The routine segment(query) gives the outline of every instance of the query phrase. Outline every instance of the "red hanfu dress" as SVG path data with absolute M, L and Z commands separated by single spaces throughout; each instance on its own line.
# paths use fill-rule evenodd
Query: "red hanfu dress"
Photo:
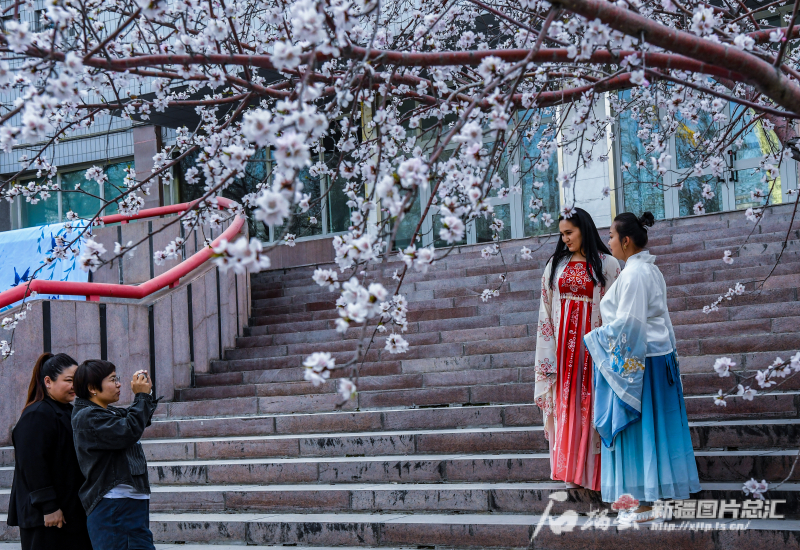
M 592 425 L 592 359 L 583 344 L 583 336 L 592 330 L 591 317 L 592 317 L 594 284 L 586 269 L 586 262 L 569 262 L 558 280 L 561 302 L 560 324 L 556 337 L 557 363 L 554 408 L 556 432 L 552 444 L 555 462 L 553 470 L 554 479 L 575 483 L 589 489 L 600 491 L 600 454 L 595 452 L 596 439 Z
M 600 254 L 606 287 L 594 285 L 585 261 L 560 262 L 555 268 L 549 261 L 542 276 L 542 287 L 536 345 L 534 402 L 541 408 L 545 435 L 549 442 L 552 479 L 576 484 L 585 488 L 599 491 L 601 479 L 600 459 L 600 439 L 593 425 L 593 361 L 583 342 L 583 336 L 601 325 L 598 303 L 619 274 L 619 264 L 611 255 Z M 555 269 L 554 288 L 550 288 L 550 272 Z

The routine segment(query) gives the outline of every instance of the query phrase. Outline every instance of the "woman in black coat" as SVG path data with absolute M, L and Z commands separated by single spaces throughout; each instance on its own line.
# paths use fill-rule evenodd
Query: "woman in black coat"
M 20 527 L 22 550 L 92 550 L 92 545 L 88 534 L 86 516 L 79 498 L 79 490 L 84 480 L 75 451 L 71 421 L 72 407 L 71 402 L 74 398 L 73 376 L 77 367 L 76 361 L 67 355 L 45 353 L 37 360 L 29 387 L 26 406 L 12 433 L 12 438 L 15 451 L 15 470 L 8 511 L 8 525 Z

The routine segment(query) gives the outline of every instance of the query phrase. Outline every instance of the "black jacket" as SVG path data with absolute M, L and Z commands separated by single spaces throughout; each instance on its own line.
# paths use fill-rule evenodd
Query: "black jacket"
M 150 494 L 146 459 L 139 439 L 150 422 L 158 402 L 148 394 L 138 393 L 128 409 L 110 406 L 106 409 L 87 400 L 76 398 L 72 419 L 74 442 L 81 471 L 86 479 L 80 490 L 80 499 L 88 516 L 108 491 L 120 484 L 130 485 L 140 492 Z
M 79 497 L 79 490 L 84 481 L 73 442 L 73 431 L 71 423 L 72 405 L 59 403 L 47 397 L 25 409 L 11 434 L 15 451 L 15 470 L 8 511 L 8 525 L 26 528 L 36 528 L 44 525 L 44 516 L 60 509 L 63 513 L 68 525 L 86 524 L 86 516 Z

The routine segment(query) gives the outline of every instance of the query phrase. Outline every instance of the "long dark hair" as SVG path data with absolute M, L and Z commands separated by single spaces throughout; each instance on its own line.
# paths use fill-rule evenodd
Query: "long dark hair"
M 642 249 L 648 244 L 648 233 L 647 228 L 653 226 L 655 222 L 655 218 L 651 212 L 647 211 L 638 217 L 634 214 L 629 212 L 622 213 L 615 217 L 614 224 L 620 241 L 629 236 L 636 247 Z
M 39 356 L 35 364 L 28 390 L 27 400 L 23 411 L 29 406 L 42 400 L 47 396 L 47 392 L 44 381 L 44 377 L 50 377 L 54 382 L 64 370 L 78 364 L 73 358 L 64 353 L 54 354 L 46 352 Z
M 583 255 L 587 258 L 588 273 L 594 283 L 604 287 L 606 285 L 600 253 L 611 255 L 611 253 L 601 239 L 593 219 L 586 211 L 580 208 L 574 208 L 575 212 L 570 218 L 558 217 L 559 222 L 565 219 L 578 228 L 581 234 Z M 549 282 L 550 288 L 554 288 L 557 267 L 564 259 L 568 259 L 573 254 L 559 237 L 554 254 L 551 257 L 551 270 Z

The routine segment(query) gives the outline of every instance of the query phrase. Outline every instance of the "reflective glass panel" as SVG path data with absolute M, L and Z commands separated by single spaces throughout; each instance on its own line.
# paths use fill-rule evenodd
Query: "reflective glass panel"
M 294 234 L 296 238 L 307 237 L 322 234 L 322 215 L 320 181 L 320 177 L 311 177 L 307 168 L 304 168 L 300 171 L 299 178 L 303 183 L 303 193 L 310 195 L 312 205 L 310 209 L 304 213 L 298 208 L 296 208 L 288 233 Z M 275 233 L 276 238 L 282 234 L 282 228 L 276 228 Z
M 720 193 L 722 187 L 717 178 L 713 176 L 708 175 L 699 177 L 689 177 L 683 183 L 683 188 L 679 190 L 680 216 L 687 216 L 704 213 L 700 211 L 695 212 L 695 205 L 702 204 L 705 213 L 718 212 L 722 210 L 722 205 Z M 705 184 L 710 185 L 711 191 L 714 195 L 710 200 L 702 197 L 703 188 Z
M 699 110 L 697 120 L 689 121 L 677 114 L 679 125 L 675 136 L 675 140 L 678 168 L 691 168 L 704 157 L 706 148 L 704 144 L 715 137 L 717 132 L 710 113 Z
M 36 204 L 32 204 L 20 196 L 17 200 L 21 201 L 21 227 L 29 227 L 40 226 L 59 222 L 58 196 L 58 192 L 51 192 L 50 198 L 39 200 Z
M 104 168 L 108 179 L 104 184 L 104 200 L 109 200 L 117 197 L 125 190 L 125 186 L 123 182 L 126 175 L 125 168 L 134 166 L 131 160 L 130 162 L 123 162 L 110 165 Z M 105 216 L 118 213 L 118 207 L 117 202 L 107 205 L 104 211 Z M 173 185 L 178 185 L 178 182 L 173 182 Z
M 87 219 L 91 219 L 98 214 L 103 202 L 100 196 L 100 185 L 95 181 L 90 181 L 85 179 L 85 170 L 80 170 L 61 174 L 62 210 L 65 216 L 67 212 L 72 211 L 82 218 Z
M 510 205 L 506 204 L 500 205 L 494 205 L 494 216 L 490 216 L 488 219 L 483 216 L 478 217 L 475 221 L 476 227 L 476 242 L 479 243 L 493 242 L 493 233 L 490 226 L 495 218 L 499 219 L 505 224 L 500 234 L 500 240 L 507 240 L 511 238 L 510 215 Z
M 619 115 L 620 131 L 619 141 L 622 167 L 622 179 L 625 211 L 632 212 L 640 216 L 644 211 L 650 211 L 658 219 L 665 218 L 663 183 L 662 175 L 652 169 L 652 162 L 642 140 L 636 133 L 641 129 L 648 130 L 643 124 L 651 124 L 653 128 L 657 128 L 657 119 L 653 118 L 646 121 L 638 121 L 633 119 L 629 111 L 624 111 Z M 630 95 L 630 91 L 625 91 L 623 97 L 627 100 Z
M 421 203 L 419 193 L 417 195 L 409 211 L 404 216 L 402 220 L 395 236 L 395 245 L 396 249 L 402 250 L 411 244 L 411 237 L 419 222 L 421 214 Z M 396 220 L 392 220 L 389 227 L 389 231 L 393 231 Z
M 467 233 L 469 229 L 469 224 L 466 224 L 466 226 L 464 238 L 459 241 L 448 244 L 445 240 L 440 239 L 439 234 L 442 228 L 441 217 L 438 213 L 432 216 L 433 224 L 433 242 L 435 247 L 446 247 L 466 244 L 467 240 Z
M 557 179 L 558 173 L 557 151 L 553 151 L 547 159 L 542 159 L 538 144 L 542 139 L 549 140 L 556 139 L 551 135 L 545 138 L 546 122 L 542 122 L 534 135 L 522 137 L 522 157 L 520 167 L 520 176 L 522 192 L 524 236 L 550 233 L 556 230 L 552 224 L 548 227 L 543 223 L 541 213 L 548 213 L 554 220 L 558 218 L 560 207 L 560 196 Z M 532 206 L 532 201 L 542 200 L 541 207 Z M 533 115 L 530 111 L 524 115 L 526 119 Z
M 755 125 L 750 125 L 738 138 L 741 142 L 741 147 L 734 147 L 736 160 L 742 160 L 752 158 L 759 158 L 769 154 L 781 152 L 781 145 L 773 129 L 766 133 L 761 125 L 758 121 Z M 740 106 L 732 107 L 732 120 L 737 120 L 736 125 L 736 131 L 739 132 L 752 120 L 754 113 L 752 109 Z
M 753 198 L 751 193 L 757 190 L 770 194 L 769 204 L 779 204 L 782 200 L 782 191 L 781 187 L 782 183 L 779 176 L 774 182 L 761 182 L 762 173 L 754 173 L 754 169 L 746 169 L 734 172 L 734 188 L 736 209 L 758 208 L 764 206 L 765 202 L 765 198 Z

